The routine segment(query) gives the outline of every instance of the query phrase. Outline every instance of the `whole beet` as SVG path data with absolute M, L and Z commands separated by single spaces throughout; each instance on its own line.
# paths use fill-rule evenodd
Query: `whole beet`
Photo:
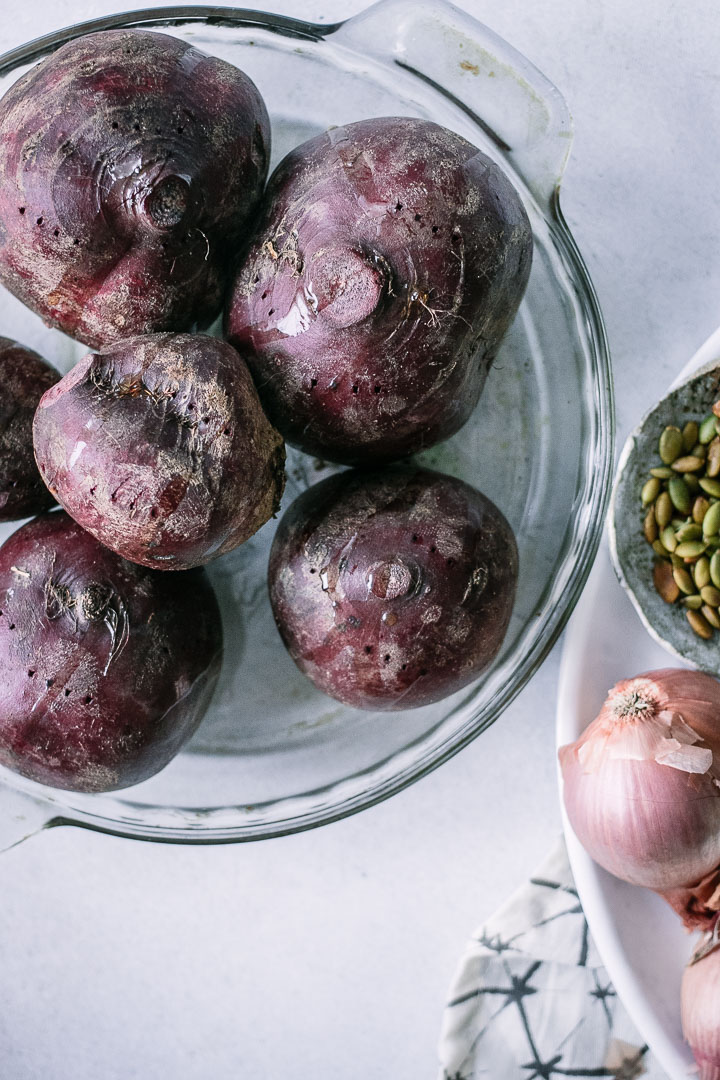
M 396 710 L 413 708 L 442 699 L 476 678 L 498 653 L 512 612 L 518 568 L 517 549 L 510 525 L 491 501 L 462 481 L 425 469 L 397 467 L 370 473 L 341 473 L 308 489 L 283 515 L 272 547 L 269 566 L 270 597 L 278 629 L 295 663 L 321 690 L 350 705 L 365 709 Z
M 50 507 L 54 501 L 38 471 L 33 453 L 32 420 L 39 401 L 43 394 L 60 379 L 60 374 L 33 351 L 7 338 L 0 338 L 0 522 L 20 519 L 37 514 Z
M 222 653 L 222 631 L 217 600 L 204 570 L 169 576 L 126 562 L 102 546 L 60 510 L 36 518 L 15 532 L 0 549 L 0 764 L 43 784 L 80 791 L 106 791 L 138 783 L 162 769 L 194 732 L 206 710 L 218 676 Z
M 157 334 L 126 339 L 87 356 L 41 400 L 34 421 L 35 452 L 40 471 L 52 493 L 77 522 L 124 558 L 160 569 L 177 570 L 205 563 L 247 540 L 278 509 L 284 484 L 284 444 L 263 413 L 247 367 L 230 344 L 204 335 Z
M 248 361 L 268 415 L 288 441 L 306 451 L 340 463 L 365 464 L 405 456 L 455 433 L 469 417 L 480 395 L 491 362 L 522 298 L 530 270 L 532 239 L 528 218 L 513 185 L 493 162 L 463 138 L 431 122 L 408 118 L 381 118 L 338 127 L 297 147 L 280 163 L 268 186 L 263 220 L 233 288 L 226 318 L 226 334 Z
M 47 322 L 93 347 L 123 336 L 160 330 L 181 330 L 209 323 L 219 311 L 231 262 L 244 238 L 266 177 L 269 154 L 269 119 L 256 86 L 238 69 L 171 36 L 140 30 L 108 30 L 70 41 L 19 79 L 0 102 L 0 281 Z

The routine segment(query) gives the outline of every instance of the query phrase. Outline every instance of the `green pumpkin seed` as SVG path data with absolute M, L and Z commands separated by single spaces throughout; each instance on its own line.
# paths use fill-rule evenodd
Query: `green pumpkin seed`
M 657 539 L 652 542 L 652 546 L 653 550 L 656 554 L 662 558 L 667 558 L 669 553 L 664 547 L 660 540 Z M 683 561 L 682 561 L 684 566 L 684 559 Z
M 681 513 L 686 515 L 689 514 L 691 506 L 691 496 L 688 486 L 683 478 L 679 476 L 673 476 L 668 482 L 668 494 L 673 506 Z M 659 517 L 657 517 L 658 525 L 664 527 Z M 658 504 L 662 498 L 662 495 L 658 497 Z
M 691 540 L 678 544 L 675 550 L 675 554 L 685 559 L 691 559 L 702 555 L 706 549 L 706 543 L 700 540 Z
M 666 465 L 671 465 L 681 453 L 683 448 L 683 443 L 682 434 L 678 428 L 673 426 L 669 426 L 664 429 L 659 440 L 659 455 L 662 462 Z
M 699 457 L 704 460 L 706 456 L 707 452 L 707 447 L 702 444 L 698 442 L 691 448 L 690 453 L 694 456 Z
M 650 469 L 651 476 L 661 480 L 670 478 L 673 474 L 672 469 L 668 466 L 662 466 Z
M 712 536 L 720 533 L 720 501 L 709 507 L 702 521 L 702 528 L 704 536 Z
M 674 552 L 677 546 L 678 542 L 675 532 L 672 527 L 673 526 L 667 525 L 662 531 L 660 535 L 660 540 L 667 551 L 671 553 Z
M 642 489 L 641 496 L 643 506 L 647 506 L 651 503 L 654 503 L 660 493 L 661 487 L 660 480 L 656 478 L 650 478 L 645 484 Z
M 692 515 L 693 521 L 697 524 L 703 523 L 706 514 L 710 506 L 709 500 L 702 495 L 695 498 L 692 509 Z
M 716 498 L 720 498 L 720 481 L 708 478 L 700 478 L 699 483 L 700 487 L 709 495 Z
M 687 619 L 695 633 L 703 639 L 708 640 L 713 636 L 713 630 L 709 623 L 699 611 L 688 610 L 687 613 Z
M 687 452 L 689 452 L 698 440 L 699 428 L 698 424 L 693 420 L 686 422 L 682 430 L 682 435 L 683 449 Z
M 671 563 L 674 568 L 684 568 L 685 566 L 684 560 L 678 556 L 676 556 L 673 551 L 670 555 Z
M 711 607 L 720 607 L 720 591 L 712 585 L 705 585 L 700 591 L 703 601 Z
M 677 458 L 673 463 L 671 467 L 675 472 L 682 473 L 691 473 L 700 469 L 704 463 L 704 459 L 693 455 L 688 455 Z
M 696 593 L 682 598 L 682 602 L 685 607 L 692 610 L 699 610 L 703 605 L 703 601 L 700 595 Z
M 699 486 L 699 479 L 694 473 L 684 473 L 684 479 L 689 490 L 692 495 L 697 494 L 700 489 Z
M 717 550 L 712 556 L 710 560 L 710 574 L 712 583 L 718 588 L 720 588 L 720 550 Z
M 701 609 L 701 613 L 710 624 L 712 626 L 716 629 L 720 629 L 720 615 L 717 610 L 707 605 L 703 605 Z
M 700 540 L 703 535 L 703 531 L 701 526 L 694 522 L 685 522 L 675 533 L 678 543 L 684 543 L 685 541 Z
M 659 527 L 663 528 L 669 524 L 673 515 L 673 504 L 669 492 L 665 491 L 660 494 L 655 504 L 655 516 Z M 670 483 L 674 480 L 680 478 L 673 478 Z
M 681 592 L 686 595 L 693 595 L 696 591 L 696 587 L 689 572 L 683 567 L 675 567 L 673 570 L 673 577 Z
M 703 420 L 699 427 L 698 439 L 700 443 L 705 444 L 710 443 L 716 434 L 715 421 L 716 418 L 711 414 Z
M 699 590 L 710 584 L 710 559 L 706 556 L 702 556 L 693 566 L 692 575 L 696 586 Z

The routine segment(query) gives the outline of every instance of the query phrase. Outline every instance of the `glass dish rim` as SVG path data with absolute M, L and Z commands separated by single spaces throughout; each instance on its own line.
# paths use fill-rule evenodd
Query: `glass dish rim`
M 599 545 L 611 490 L 615 421 L 610 355 L 606 332 L 596 293 L 583 259 L 563 215 L 560 205 L 560 177 L 542 213 L 574 288 L 587 333 L 594 397 L 596 428 L 594 445 L 589 446 L 594 468 L 586 483 L 583 505 L 587 527 L 571 539 L 548 587 L 551 591 L 563 568 L 573 570 L 560 603 L 554 606 L 532 644 L 492 703 L 492 716 L 487 716 L 488 705 L 469 715 L 463 724 L 443 743 L 377 785 L 319 812 L 310 810 L 267 824 L 220 827 L 203 824 L 175 826 L 150 824 L 114 819 L 73 807 L 52 816 L 51 810 L 54 800 L 52 792 L 38 794 L 34 784 L 30 799 L 49 807 L 43 827 L 73 825 L 111 835 L 156 842 L 196 844 L 239 843 L 288 835 L 335 822 L 384 801 L 434 770 L 465 747 L 495 721 L 536 673 L 559 637 L 583 589 Z M 282 36 L 316 42 L 329 37 L 376 6 L 383 7 L 383 0 L 343 20 L 330 23 L 317 23 L 253 9 L 207 5 L 156 6 L 89 19 L 45 34 L 0 55 L 0 75 L 4 76 L 66 42 L 92 32 L 126 27 L 181 26 L 197 22 L 203 25 L 266 29 Z M 558 90 L 520 53 L 479 20 L 462 12 L 487 34 L 497 40 L 564 102 Z M 305 800 L 328 789 L 317 789 L 282 801 Z M 29 796 L 22 786 L 5 785 L 21 798 Z M 458 11 L 444 0 L 437 8 Z M 143 803 L 130 804 L 141 811 Z

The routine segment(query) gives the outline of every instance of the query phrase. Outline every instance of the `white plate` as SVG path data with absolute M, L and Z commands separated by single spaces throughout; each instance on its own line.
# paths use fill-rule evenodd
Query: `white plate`
M 634 1023 L 671 1080 L 686 1080 L 693 1066 L 692 1056 L 684 1041 L 680 1023 L 680 986 L 682 971 L 692 949 L 692 940 L 666 903 L 650 891 L 625 884 L 598 867 L 579 844 L 562 811 L 569 856 L 579 894 L 595 943 L 616 989 Z M 597 715 L 609 689 L 617 681 L 658 667 L 679 666 L 680 661 L 651 639 L 619 583 L 612 567 L 605 538 L 589 580 L 566 630 L 559 677 L 557 709 L 557 746 L 574 741 Z M 720 332 L 719 328 L 692 358 L 673 383 L 672 389 L 706 364 L 720 360 Z

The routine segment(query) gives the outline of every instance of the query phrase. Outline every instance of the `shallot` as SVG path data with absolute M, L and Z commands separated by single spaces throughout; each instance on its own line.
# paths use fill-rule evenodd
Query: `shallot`
M 717 1020 L 720 1010 L 720 951 L 717 947 L 717 934 L 711 934 L 707 943 L 697 951 L 694 958 L 686 968 L 683 976 L 681 992 L 681 1013 L 683 1033 L 691 1048 L 697 1064 L 699 1080 L 720 1080 L 720 1025 Z
M 707 927 L 720 907 L 720 755 L 720 690 L 720 684 L 709 675 L 685 669 L 661 669 L 617 683 L 610 691 L 599 714 L 576 743 L 562 747 L 559 754 L 564 782 L 564 798 L 569 820 L 582 845 L 596 862 L 620 879 L 656 890 L 673 906 L 688 927 Z

